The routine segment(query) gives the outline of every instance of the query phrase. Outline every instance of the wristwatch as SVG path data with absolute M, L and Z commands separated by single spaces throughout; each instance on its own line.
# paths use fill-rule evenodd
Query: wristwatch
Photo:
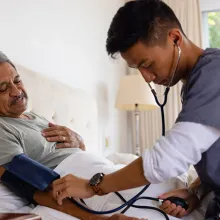
M 103 178 L 105 174 L 103 173 L 98 173 L 96 174 L 90 179 L 89 184 L 95 193 L 97 195 L 102 196 L 100 195 L 105 195 L 105 193 L 100 189 L 99 185 L 103 179 Z

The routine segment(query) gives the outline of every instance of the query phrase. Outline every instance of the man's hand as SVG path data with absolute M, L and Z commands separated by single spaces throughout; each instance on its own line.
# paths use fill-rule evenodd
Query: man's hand
M 53 198 L 57 201 L 59 205 L 62 205 L 64 199 L 68 197 L 82 198 L 89 198 L 93 196 L 94 195 L 94 191 L 92 189 L 89 185 L 89 180 L 88 180 L 74 176 L 70 174 L 53 182 L 52 186 L 53 190 Z
M 52 186 L 53 190 L 53 198 L 58 201 L 56 202 L 60 205 L 64 204 L 63 203 L 63 200 L 68 197 L 83 198 L 88 198 L 93 196 L 94 192 L 88 183 L 89 181 L 85 179 L 74 176 L 70 174 L 53 182 Z M 103 219 L 110 220 L 147 220 L 147 218 L 143 219 L 136 218 L 134 217 L 130 217 L 120 214 L 115 214 L 112 216 L 108 216 L 110 217 L 100 215 L 98 219 L 97 217 L 94 219 L 101 220 L 105 220 Z
M 75 132 L 68 128 L 64 126 L 55 125 L 51 123 L 49 123 L 49 128 L 45 129 L 42 131 L 42 135 L 45 137 L 48 142 L 57 142 L 56 147 L 57 148 L 79 148 L 83 150 L 85 150 L 85 146 L 81 137 Z
M 161 199 L 165 199 L 172 196 L 179 197 L 186 200 L 187 201 L 189 206 L 188 210 L 183 209 L 181 206 L 177 206 L 169 201 L 165 201 L 160 207 L 164 212 L 172 216 L 174 216 L 180 218 L 185 217 L 183 216 L 187 215 L 195 209 L 199 203 L 199 201 L 196 195 L 190 194 L 187 188 L 182 188 L 184 189 L 178 189 L 164 194 L 159 197 Z

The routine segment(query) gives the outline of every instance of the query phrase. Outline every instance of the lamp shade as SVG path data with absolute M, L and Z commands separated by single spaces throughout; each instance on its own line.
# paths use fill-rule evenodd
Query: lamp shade
M 129 75 L 123 76 L 120 82 L 118 91 L 116 99 L 115 107 L 119 109 L 124 110 L 130 111 L 135 110 L 135 105 L 138 104 L 138 110 L 143 111 L 154 109 L 158 107 L 156 103 L 153 95 L 148 85 L 140 74 L 135 74 L 137 75 Z

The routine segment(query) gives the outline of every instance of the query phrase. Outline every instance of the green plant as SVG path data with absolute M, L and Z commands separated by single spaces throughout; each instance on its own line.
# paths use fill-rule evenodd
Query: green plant
M 210 47 L 215 48 L 220 48 L 220 11 L 215 11 L 217 12 L 209 12 L 208 15 L 209 32 L 209 37 Z

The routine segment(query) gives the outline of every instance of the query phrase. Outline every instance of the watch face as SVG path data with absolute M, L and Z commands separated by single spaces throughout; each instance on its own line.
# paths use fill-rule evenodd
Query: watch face
M 94 186 L 100 183 L 101 180 L 103 176 L 101 173 L 98 173 L 96 174 L 92 177 L 90 181 L 90 185 Z

